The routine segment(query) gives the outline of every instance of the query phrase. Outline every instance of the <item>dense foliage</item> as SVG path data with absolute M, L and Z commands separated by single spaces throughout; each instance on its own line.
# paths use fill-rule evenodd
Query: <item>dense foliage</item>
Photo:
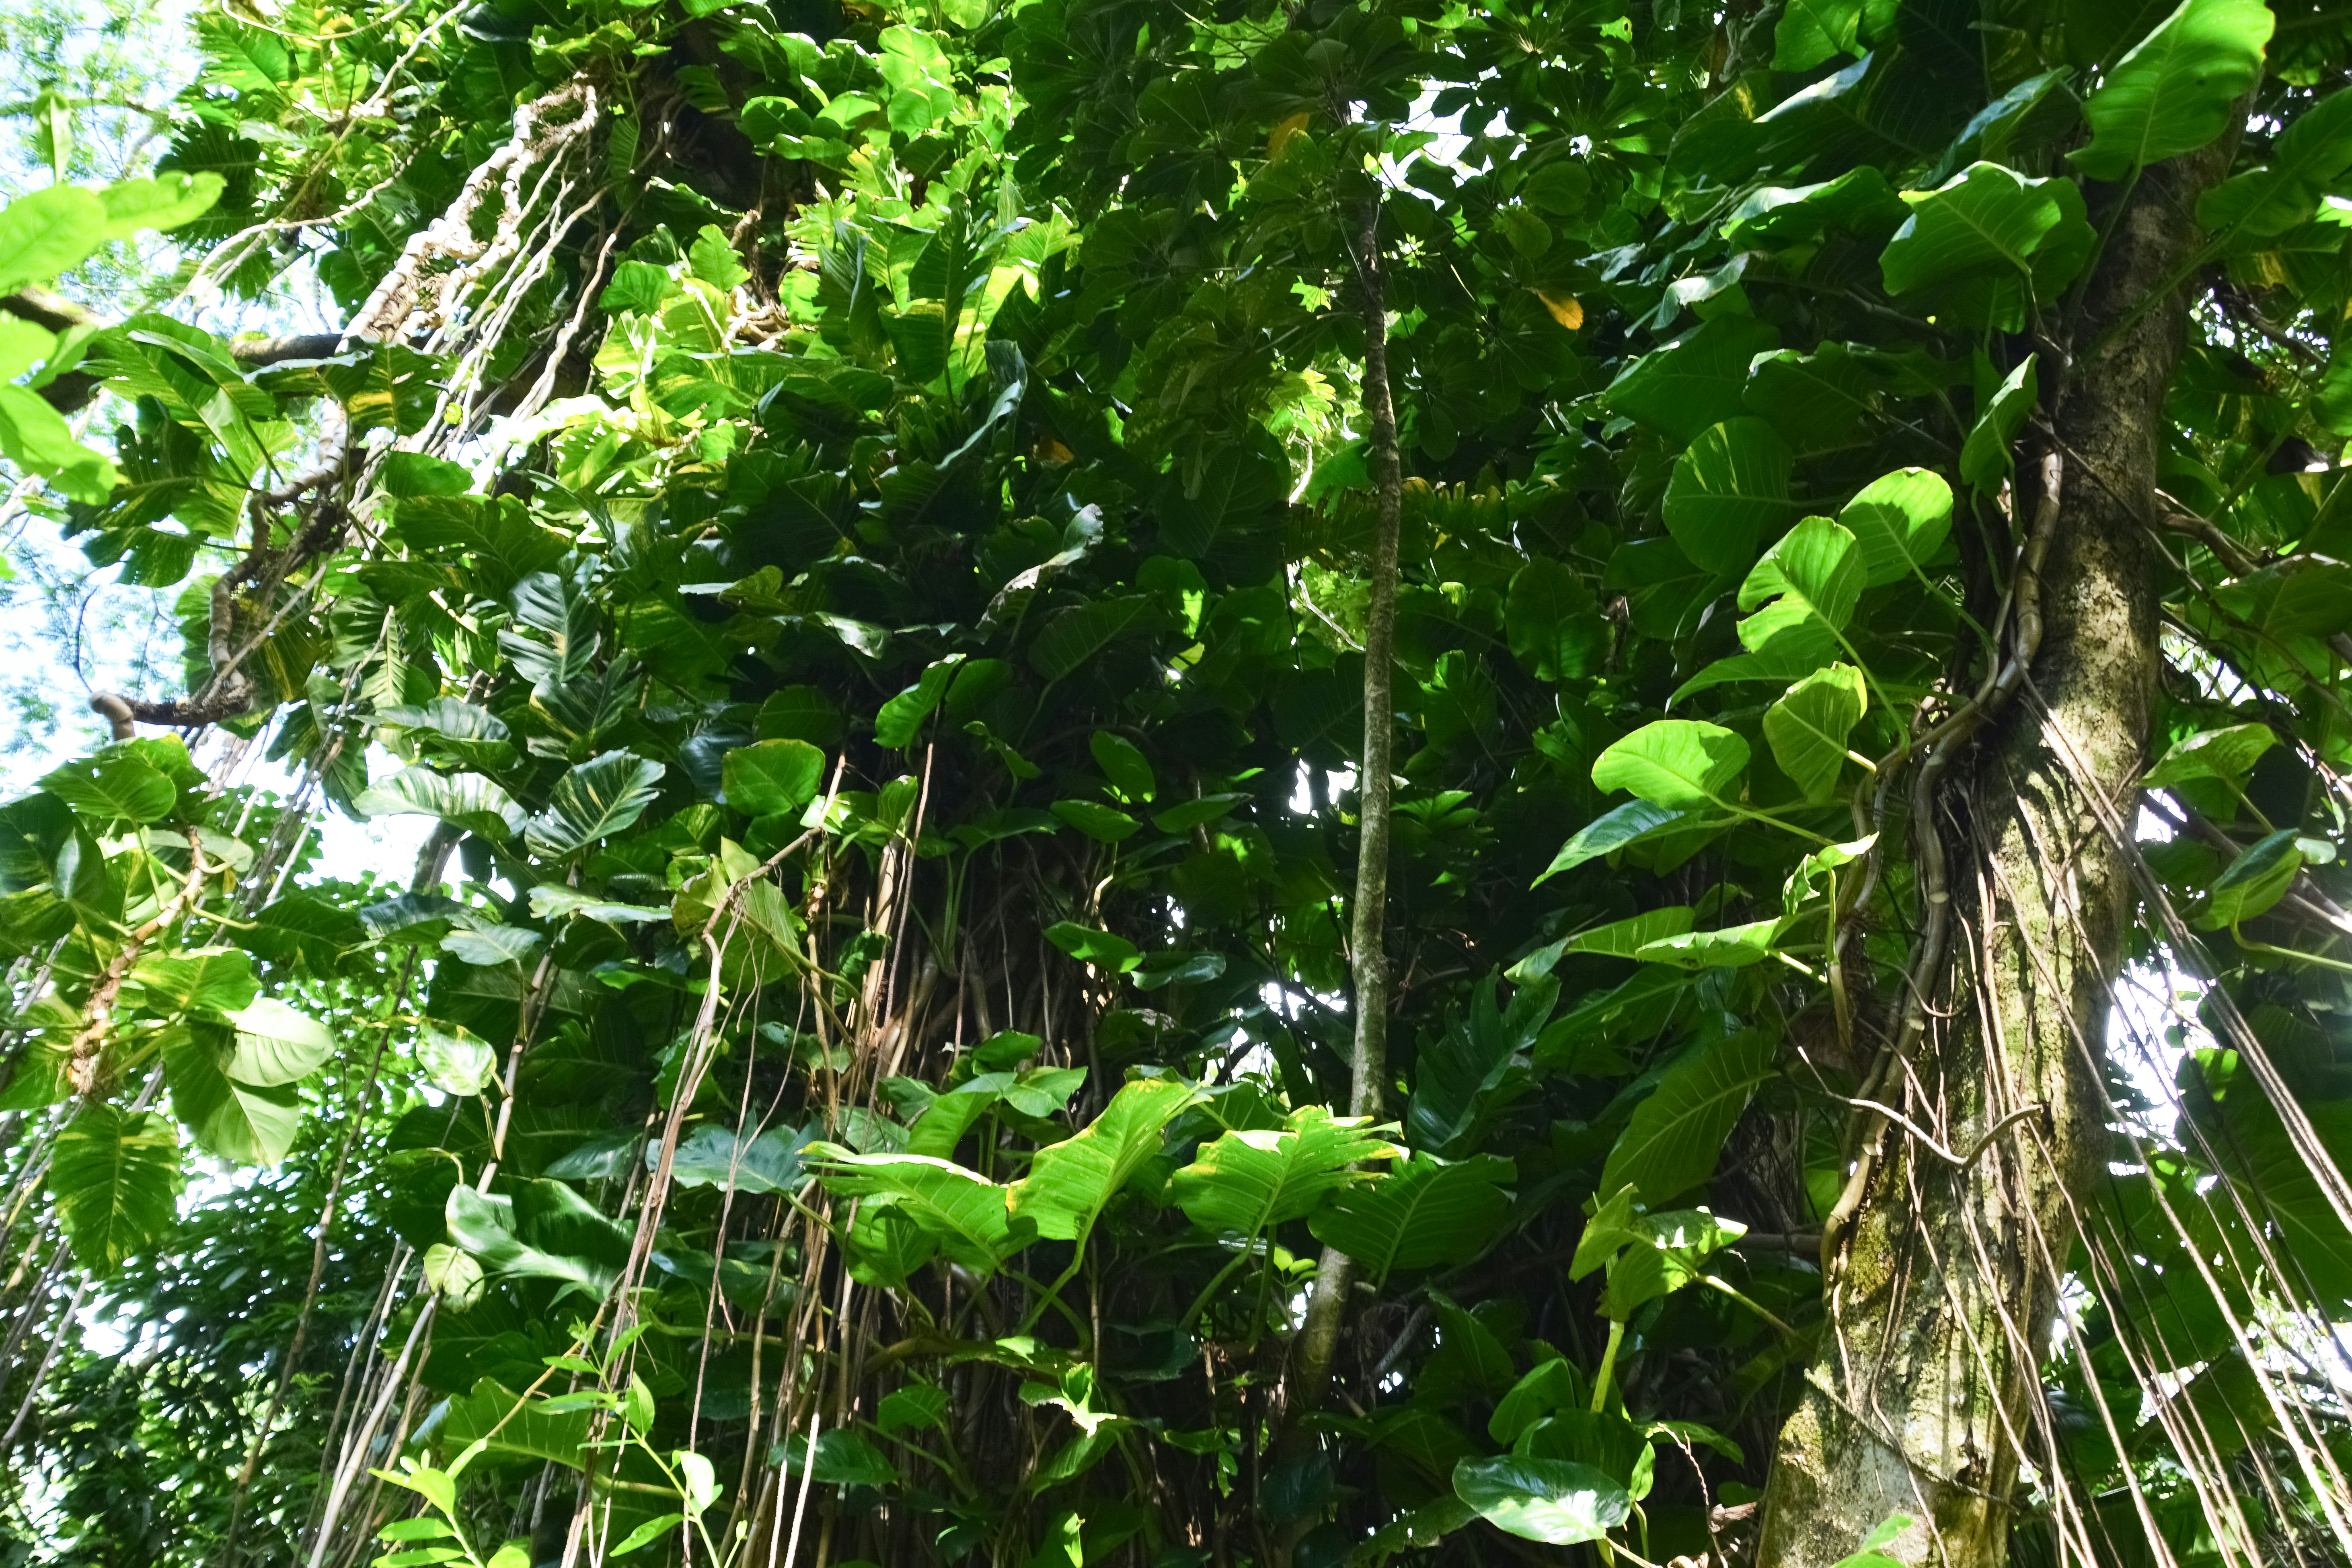
M 2352 921 L 2329 895 L 2351 799 L 2352 528 L 2334 457 L 2352 434 L 2350 40 L 2333 12 L 2243 0 L 1819 0 L 1498 5 L 940 0 L 908 13 L 809 0 L 514 0 L 332 8 L 209 8 L 152 169 L 19 194 L 0 217 L 0 447 L 87 556 L 176 606 L 185 689 L 102 695 L 116 738 L 0 810 L 0 941 L 11 956 L 0 1416 L 15 1559 L 31 1563 L 1146 1564 L 1538 1561 L 2332 1563 L 2352 1551 L 2342 1318 L 2352 1309 Z M 415 819 L 423 845 L 406 885 L 319 874 L 316 815 Z M 157 230 L 189 259 L 143 310 L 96 311 L 67 297 L 86 257 Z M 333 293 L 340 332 L 226 338 L 195 323 L 298 271 Z

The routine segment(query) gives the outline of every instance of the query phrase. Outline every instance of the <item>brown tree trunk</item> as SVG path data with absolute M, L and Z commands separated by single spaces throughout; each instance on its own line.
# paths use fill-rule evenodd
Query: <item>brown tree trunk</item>
M 1942 949 L 1926 967 L 1874 1096 L 1903 1119 L 1870 1114 L 1853 1154 L 1866 1175 L 1859 1207 L 1826 1258 L 1830 1322 L 1770 1469 L 1759 1560 L 1762 1568 L 1832 1565 L 1891 1515 L 1915 1521 L 1885 1551 L 1902 1562 L 1994 1568 L 2004 1560 L 2021 1448 L 2036 1431 L 2040 1371 L 2075 1225 L 2069 1197 L 2100 1172 L 2106 1136 L 2097 1068 L 2110 988 L 2124 961 L 2136 903 L 2126 866 L 2084 788 L 2121 802 L 2140 771 L 2159 669 L 2157 596 L 2147 530 L 2168 392 L 2180 351 L 2189 299 L 2179 277 L 2200 241 L 2187 214 L 2225 168 L 2235 141 L 2147 171 L 2131 186 L 2084 294 L 2075 350 L 2087 356 L 2064 377 L 2051 424 L 2026 444 L 2045 461 L 2019 466 L 2014 516 L 2021 537 L 2038 509 L 2048 527 L 2037 591 L 2020 591 L 2004 656 L 2021 669 L 1975 747 L 1914 799 L 1935 820 L 1913 824 L 1928 900 L 1938 851 L 1946 867 Z M 2018 581 L 2025 588 L 2035 549 L 2021 547 Z

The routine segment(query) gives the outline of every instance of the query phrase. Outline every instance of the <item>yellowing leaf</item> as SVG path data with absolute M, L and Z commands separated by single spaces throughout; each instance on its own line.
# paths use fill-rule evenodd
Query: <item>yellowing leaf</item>
M 1309 122 L 1310 117 L 1308 111 L 1300 111 L 1286 118 L 1276 124 L 1270 132 L 1267 141 L 1266 156 L 1269 161 L 1278 159 L 1290 141 L 1304 131 Z
M 1572 296 L 1538 287 L 1533 290 L 1548 311 L 1563 329 L 1572 330 L 1580 329 L 1583 323 L 1584 317 L 1580 303 Z

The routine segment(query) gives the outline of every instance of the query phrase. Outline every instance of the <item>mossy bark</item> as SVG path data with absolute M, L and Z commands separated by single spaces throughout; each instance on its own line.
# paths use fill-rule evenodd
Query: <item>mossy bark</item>
M 2110 821 L 2141 769 L 2159 670 L 2151 494 L 2189 298 L 2179 278 L 2200 240 L 2187 214 L 2226 166 L 2231 142 L 2147 171 L 2127 191 L 2084 297 L 2076 350 L 2085 356 L 2063 379 L 2050 424 L 2027 444 L 2058 459 L 2057 512 L 2040 577 L 2042 632 L 2023 681 L 1933 801 L 1954 913 L 1944 958 L 1927 993 L 1930 1028 L 1878 1092 L 1945 1151 L 1891 1122 L 1872 1132 L 1882 1156 L 1830 1278 L 1830 1324 L 1781 1436 L 1766 1490 L 1759 1568 L 1813 1568 L 1836 1563 L 1884 1520 L 1901 1513 L 1916 1521 L 1884 1550 L 1902 1562 L 1994 1568 L 2004 1560 L 2022 1445 L 2035 1430 L 2038 1380 L 2075 1224 L 2073 1198 L 2102 1167 L 2106 1134 L 2097 1070 L 2111 985 L 2124 962 L 2135 903 L 2126 868 L 2085 788 L 2104 794 Z M 2018 528 L 2033 514 L 2037 472 L 2020 464 Z M 2037 1104 L 2047 1109 L 2002 1128 L 2004 1117 Z

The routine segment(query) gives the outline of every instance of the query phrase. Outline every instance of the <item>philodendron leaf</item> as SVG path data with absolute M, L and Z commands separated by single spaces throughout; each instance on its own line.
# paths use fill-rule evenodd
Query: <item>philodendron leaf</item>
M 1195 1099 L 1191 1085 L 1171 1078 L 1147 1078 L 1127 1082 L 1097 1119 L 1075 1136 L 1036 1152 L 1027 1176 L 1013 1186 L 1009 1203 L 1013 1217 L 1032 1222 L 1040 1236 L 1057 1240 L 1075 1240 L 1088 1233 L 1098 1215 L 1148 1158 L 1160 1151 L 1161 1132 L 1168 1121 Z
M 117 181 L 99 193 L 106 214 L 106 238 L 128 239 L 142 229 L 169 231 L 201 216 L 215 205 L 226 185 L 223 174 L 207 171 L 195 173 L 171 173 L 161 177 Z
M 1196 1224 L 1210 1231 L 1253 1236 L 1312 1211 L 1328 1194 L 1354 1180 L 1351 1165 L 1370 1159 L 1393 1157 L 1393 1147 L 1363 1133 L 1370 1118 L 1332 1118 L 1323 1107 L 1307 1107 L 1295 1114 L 1287 1131 L 1233 1131 L 1202 1146 L 1196 1160 L 1171 1178 L 1171 1197 Z
M 150 954 L 142 957 L 131 975 L 143 1010 L 159 1015 L 184 1012 L 233 1011 L 253 1002 L 259 990 L 248 955 L 237 948 L 206 947 L 169 954 Z
M 1604 791 L 1622 789 L 1653 804 L 1680 810 L 1706 805 L 1727 806 L 1723 798 L 1745 770 L 1750 757 L 1748 744 L 1735 732 L 1699 720 L 1657 720 L 1612 744 L 1592 765 L 1593 784 Z
M 2185 0 L 2111 69 L 2083 107 L 2093 133 L 2089 143 L 2067 155 L 2078 169 L 2094 179 L 2116 180 L 2129 172 L 2206 146 L 2227 129 L 2233 106 L 2259 77 L 2275 19 L 2261 0 Z
M 617 750 L 580 764 L 558 780 L 548 808 L 527 823 L 526 840 L 531 853 L 551 860 L 562 859 L 629 827 L 655 800 L 665 766 Z
M 1451 1163 L 1426 1155 L 1397 1163 L 1389 1174 L 1339 1190 L 1308 1218 L 1316 1239 L 1349 1255 L 1379 1280 L 1398 1269 L 1419 1269 L 1467 1260 L 1488 1245 L 1508 1211 L 1508 1200 L 1500 1185 L 1516 1177 L 1513 1161 L 1486 1155 Z
M 130 1255 L 163 1238 L 173 1227 L 183 1181 L 178 1140 L 170 1119 L 156 1113 L 125 1113 L 105 1103 L 85 1103 L 57 1136 L 47 1180 L 77 1263 L 96 1276 L 111 1276 Z
M 1452 1473 L 1454 1493 L 1489 1522 L 1509 1533 L 1555 1546 L 1599 1541 L 1630 1517 L 1633 1502 L 1626 1485 L 1591 1466 L 1571 1461 L 1506 1456 L 1460 1459 Z
M 2273 237 L 2296 227 L 2311 217 L 2330 188 L 2352 169 L 2352 90 L 2339 89 L 2294 117 L 2272 148 L 2265 164 L 2231 178 L 2204 194 L 2198 206 L 2199 225 L 2221 242 L 2252 242 Z
M 488 1042 L 458 1026 L 428 1022 L 419 1030 L 415 1047 L 418 1062 L 429 1082 L 446 1092 L 467 1096 L 479 1092 L 497 1070 L 496 1050 Z
M 1805 518 L 1773 545 L 1745 577 L 1738 596 L 1738 607 L 1748 612 L 1773 601 L 1802 605 L 1806 612 L 1833 631 L 1842 631 L 1851 619 L 1864 586 L 1863 565 L 1855 536 L 1842 524 L 1819 517 Z
M 533 918 L 552 921 L 576 915 L 614 924 L 648 924 L 672 921 L 675 914 L 673 907 L 635 904 L 606 901 L 558 883 L 541 883 L 530 888 L 529 904 Z
M 806 740 L 784 738 L 766 740 L 728 751 L 721 763 L 722 785 L 727 803 L 752 817 L 798 812 L 814 798 L 823 780 L 825 753 Z
M 808 1151 L 818 1178 L 829 1191 L 851 1197 L 886 1197 L 938 1240 L 949 1258 L 985 1277 L 1036 1237 L 1034 1225 L 1017 1222 L 1008 1210 L 1006 1188 L 949 1161 L 913 1155 L 856 1155 L 818 1145 Z
M 1797 507 L 1789 492 L 1794 456 L 1768 422 L 1740 415 L 1704 430 L 1675 462 L 1664 500 L 1664 518 L 1670 536 L 1689 560 L 1706 570 L 1725 574 L 1742 571 L 1752 562 L 1763 537 L 1788 522 Z
M 240 1082 L 262 1086 L 288 1085 L 310 1075 L 334 1051 L 334 1038 L 321 1024 L 276 998 L 261 998 L 245 1008 L 222 1014 L 235 1029 L 234 1055 L 226 1071 Z
M 92 757 L 64 764 L 42 778 L 39 786 L 99 821 L 123 821 L 142 824 L 161 820 L 171 812 L 178 798 L 178 787 L 163 772 L 122 747 L 109 747 Z
M 1763 1030 L 1748 1030 L 1729 1040 L 1696 1049 L 1665 1072 L 1654 1092 L 1639 1105 L 1608 1157 L 1598 1190 L 1613 1193 L 1631 1184 L 1642 1200 L 1654 1206 L 1683 1194 L 1711 1176 L 1726 1140 L 1757 1086 L 1772 1075 L 1773 1039 Z
M 1881 253 L 1882 278 L 1889 294 L 1900 297 L 1933 288 L 1938 311 L 1970 325 L 2011 327 L 2021 323 L 2027 298 L 2048 308 L 2080 271 L 2096 241 L 2079 187 L 2063 176 L 2031 180 L 2003 164 L 1978 162 L 1933 192 L 1904 193 L 1914 211 Z
M 1864 581 L 1874 588 L 1906 579 L 1924 580 L 1925 569 L 1949 537 L 1954 500 L 1950 486 L 1933 471 L 1908 467 L 1885 476 L 1862 489 L 1841 511 L 1839 521 L 1856 541 Z
M 235 1039 L 227 1030 L 200 1024 L 194 1027 L 174 1027 L 164 1034 L 161 1048 L 164 1077 L 177 1115 L 207 1151 L 240 1165 L 276 1165 L 291 1149 L 302 1114 L 299 1096 L 289 1088 L 255 1087 L 231 1077 Z
M 2159 787 L 2205 779 L 2221 779 L 2233 783 L 2245 778 L 2262 757 L 2276 745 L 2276 733 L 2265 723 L 2249 723 L 2193 734 L 2172 747 L 2141 780 L 2144 787 Z
M 1580 931 L 1562 943 L 1560 954 L 1587 954 L 1622 958 L 1632 957 L 1645 945 L 1689 932 L 1696 921 L 1695 911 L 1688 905 L 1661 907 L 1634 916 Z
M 31 192 L 10 202 L 0 212 L 0 294 L 51 279 L 76 266 L 105 242 L 108 235 L 108 210 L 100 193 L 61 183 Z
M 1799 681 L 1768 710 L 1761 723 L 1765 737 L 1780 767 L 1810 800 L 1822 798 L 1834 784 L 1846 758 L 1850 733 L 1866 710 L 1867 690 L 1860 671 L 1844 664 L 1834 664 Z
M 1113 974 L 1123 974 L 1135 968 L 1140 961 L 1139 949 L 1124 938 L 1069 922 L 1061 922 L 1048 927 L 1044 934 L 1049 941 L 1075 958 Z
M 469 768 L 498 769 L 512 765 L 516 754 L 508 726 L 487 709 L 457 698 L 444 696 L 421 705 L 380 708 L 373 716 L 377 724 L 431 737 L 433 741 Z
M 1645 943 L 1632 955 L 1641 962 L 1667 964 L 1685 969 L 1748 967 L 1769 956 L 1770 946 L 1783 923 L 1778 917 L 1726 928 L 1683 933 Z
M 1963 480 L 1982 492 L 1996 492 L 2012 466 L 2011 444 L 2038 400 L 2036 359 L 2029 354 L 2011 371 L 1985 406 L 1963 444 L 1959 467 Z
M 1562 846 L 1538 883 L 1598 857 L 1662 834 L 1694 825 L 1691 812 L 1660 806 L 1643 799 L 1618 806 L 1579 831 Z
M 964 655 L 956 653 L 930 664 L 924 671 L 917 683 L 882 704 L 876 719 L 875 739 L 877 745 L 889 749 L 901 749 L 913 742 L 923 721 L 945 695 L 958 666 L 963 663 Z
M 371 816 L 409 813 L 435 815 L 471 833 L 494 841 L 504 841 L 524 827 L 528 816 L 502 788 L 483 775 L 466 773 L 445 775 L 420 765 L 405 768 L 360 794 L 354 803 L 358 810 Z
M 2269 834 L 2246 849 L 2213 883 L 2197 924 L 2209 929 L 2230 926 L 2267 911 L 2284 895 L 2305 860 L 2294 829 Z

